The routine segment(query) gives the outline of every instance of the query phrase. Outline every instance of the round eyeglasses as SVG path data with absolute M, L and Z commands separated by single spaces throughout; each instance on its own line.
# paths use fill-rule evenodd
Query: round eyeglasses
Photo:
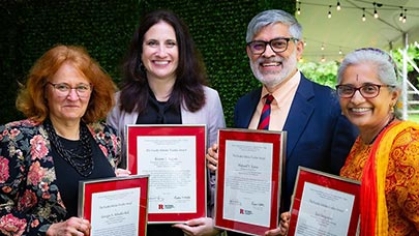
M 264 41 L 260 40 L 252 41 L 248 43 L 247 44 L 252 54 L 257 55 L 263 54 L 266 50 L 266 45 L 267 47 L 268 43 L 274 53 L 280 53 L 286 51 L 290 40 L 298 41 L 298 39 L 292 37 L 288 38 L 284 37 L 279 37 L 273 39 L 269 41 Z
M 80 84 L 75 87 L 72 87 L 68 84 L 64 83 L 60 83 L 56 84 L 49 82 L 46 83 L 50 85 L 51 85 L 60 97 L 67 97 L 70 93 L 71 90 L 74 89 L 79 97 L 81 98 L 85 98 L 89 96 L 92 88 L 92 85 L 90 84 Z
M 359 91 L 361 95 L 365 98 L 373 98 L 378 96 L 380 92 L 380 87 L 386 87 L 393 88 L 396 86 L 390 85 L 383 85 L 371 84 L 367 84 L 360 87 L 354 87 L 350 85 L 337 85 L 336 88 L 338 96 L 344 98 L 349 98 L 353 97 L 356 91 Z

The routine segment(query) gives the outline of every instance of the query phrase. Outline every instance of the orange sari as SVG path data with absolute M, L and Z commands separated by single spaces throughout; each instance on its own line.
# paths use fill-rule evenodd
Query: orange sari
M 411 159 L 419 159 L 419 139 L 414 139 L 410 140 L 405 137 L 418 137 L 417 132 L 419 132 L 419 124 L 405 121 L 395 121 L 382 132 L 372 146 L 362 144 L 359 136 L 355 143 L 341 172 L 342 176 L 361 180 L 361 236 L 377 236 L 400 235 L 396 232 L 405 232 L 410 231 L 409 235 L 419 235 L 419 217 L 410 217 L 417 222 L 409 223 L 409 216 L 406 224 L 405 220 L 400 225 L 401 229 L 393 229 L 389 230 L 389 226 L 388 200 L 386 195 L 390 187 L 393 188 L 397 184 L 391 185 L 387 182 L 389 161 L 393 169 L 389 170 L 393 173 L 394 163 L 399 160 L 392 157 L 394 150 L 395 142 L 399 143 L 396 146 L 401 150 L 400 146 L 407 147 L 415 141 L 416 153 Z M 401 218 L 402 213 L 394 217 L 395 208 L 392 204 L 391 209 L 393 219 L 396 219 L 396 226 L 398 222 L 402 222 L 395 218 Z M 413 165 L 415 179 L 419 176 L 419 166 Z M 406 154 L 401 152 L 396 156 L 399 158 L 414 153 L 413 151 Z M 365 158 L 357 158 L 358 153 L 364 154 Z M 399 202 L 390 200 L 396 206 Z M 402 133 L 409 134 L 401 136 Z M 405 168 L 412 168 L 409 165 Z M 389 235 L 389 231 L 395 232 L 390 234 Z M 405 139 L 400 142 L 400 138 Z M 394 227 L 395 222 L 391 222 Z M 417 207 L 412 209 L 419 210 Z M 416 136 L 411 134 L 416 133 Z

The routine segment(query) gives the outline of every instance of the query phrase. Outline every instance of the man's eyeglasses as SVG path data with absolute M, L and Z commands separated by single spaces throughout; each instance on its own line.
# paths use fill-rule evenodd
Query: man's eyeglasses
M 52 86 L 60 97 L 65 97 L 69 95 L 71 90 L 74 89 L 76 90 L 77 95 L 81 98 L 85 98 L 89 96 L 92 88 L 93 87 L 89 84 L 80 84 L 75 87 L 72 87 L 68 84 L 64 83 L 60 83 L 56 84 L 50 82 L 46 82 Z
M 373 98 L 378 96 L 380 92 L 380 87 L 386 87 L 393 88 L 396 86 L 388 85 L 367 84 L 360 87 L 355 87 L 348 85 L 337 85 L 336 88 L 338 96 L 342 97 L 343 98 L 349 98 L 353 97 L 356 91 L 359 91 L 361 95 L 365 98 Z
M 257 55 L 263 54 L 266 50 L 266 46 L 269 44 L 272 50 L 276 53 L 280 53 L 286 51 L 290 40 L 294 40 L 296 41 L 299 39 L 293 38 L 278 37 L 271 40 L 267 42 L 267 41 L 258 40 L 247 43 L 247 45 L 252 53 L 252 54 Z

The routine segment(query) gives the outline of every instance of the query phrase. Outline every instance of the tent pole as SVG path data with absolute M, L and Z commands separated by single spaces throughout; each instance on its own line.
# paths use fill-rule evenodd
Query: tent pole
M 408 73 L 407 68 L 407 59 L 408 53 L 407 55 L 408 45 L 408 37 L 407 33 L 404 33 L 403 36 L 404 47 L 403 50 L 403 57 L 402 80 L 402 105 L 403 103 L 402 111 L 402 118 L 403 120 L 407 120 L 408 118 L 408 87 L 407 80 L 408 82 L 407 73 Z

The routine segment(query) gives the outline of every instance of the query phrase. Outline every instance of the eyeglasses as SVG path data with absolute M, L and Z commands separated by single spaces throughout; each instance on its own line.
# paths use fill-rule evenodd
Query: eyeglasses
M 386 87 L 393 88 L 396 86 L 390 85 L 383 85 L 371 84 L 367 84 L 357 88 L 349 85 L 337 85 L 336 88 L 338 96 L 342 97 L 343 98 L 349 98 L 353 97 L 356 91 L 359 91 L 361 95 L 365 98 L 373 98 L 379 95 L 381 86 L 382 87 Z
M 288 38 L 283 37 L 279 37 L 271 40 L 269 42 L 265 41 L 258 40 L 247 43 L 247 45 L 252 53 L 252 54 L 257 55 L 263 54 L 266 50 L 266 46 L 269 44 L 272 50 L 276 53 L 280 53 L 286 51 L 290 40 L 294 40 L 297 41 L 298 39 L 292 37 Z
M 71 90 L 74 89 L 76 90 L 77 95 L 81 98 L 85 98 L 89 96 L 92 88 L 92 85 L 90 84 L 80 84 L 75 87 L 72 87 L 68 84 L 64 83 L 60 83 L 56 84 L 50 82 L 46 82 L 52 86 L 60 97 L 65 97 L 69 95 Z

